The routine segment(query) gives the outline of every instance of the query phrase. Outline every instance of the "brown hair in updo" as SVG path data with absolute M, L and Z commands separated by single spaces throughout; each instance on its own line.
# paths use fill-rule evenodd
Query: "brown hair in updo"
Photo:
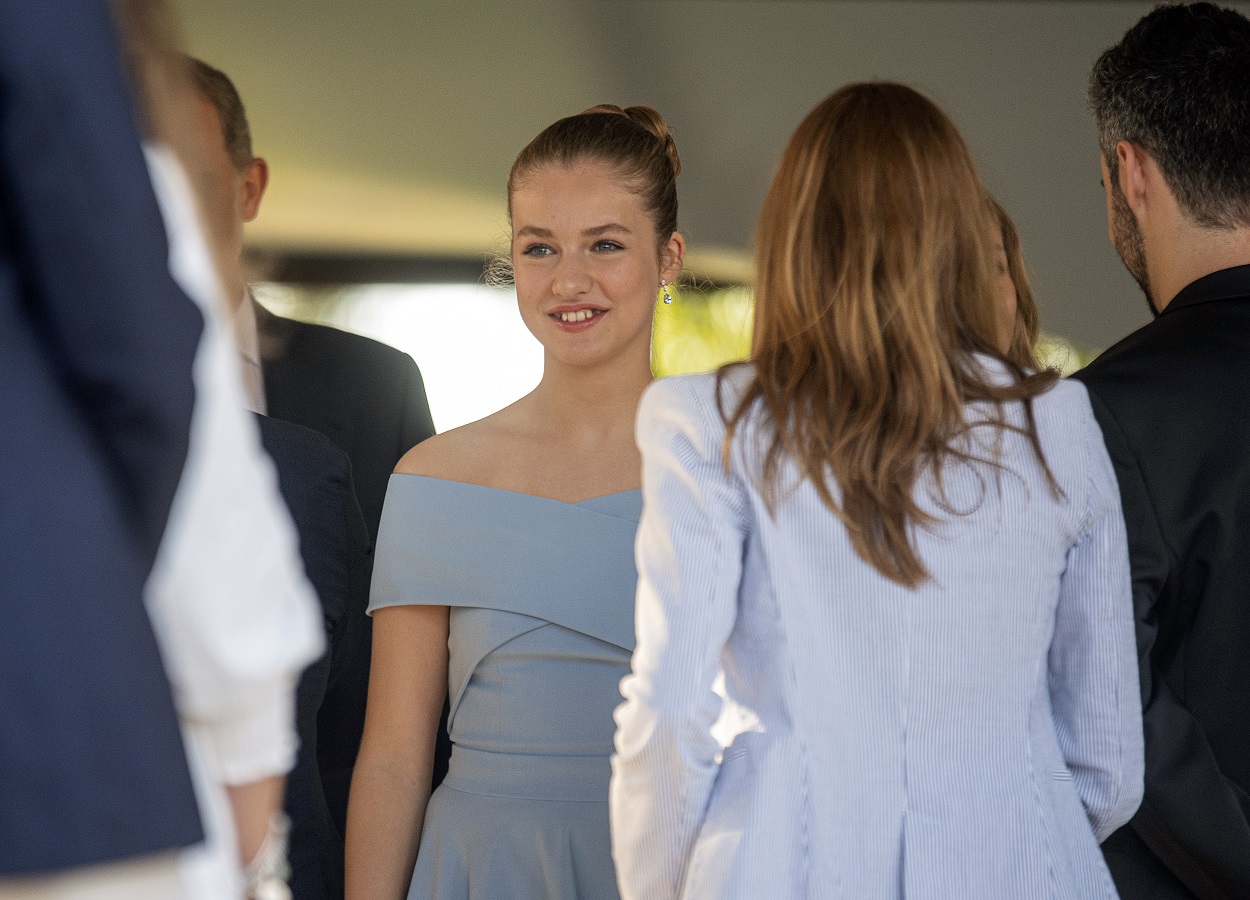
M 675 143 L 662 116 L 649 106 L 633 106 L 623 109 L 614 105 L 603 104 L 558 121 L 546 128 L 523 149 L 514 162 L 508 180 L 509 214 L 511 218 L 511 198 L 519 180 L 542 165 L 569 165 L 584 159 L 596 160 L 617 168 L 633 190 L 641 196 L 655 226 L 659 244 L 665 242 L 677 229 L 677 203 L 676 179 L 680 171 L 680 160 Z

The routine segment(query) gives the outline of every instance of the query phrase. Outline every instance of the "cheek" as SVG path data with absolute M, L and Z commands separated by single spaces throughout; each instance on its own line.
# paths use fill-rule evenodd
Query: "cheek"
M 548 281 L 530 267 L 523 266 L 513 268 L 513 284 L 519 309 L 523 318 L 530 316 L 545 297 L 549 294 Z
M 650 310 L 658 293 L 660 279 L 658 266 L 645 261 L 635 259 L 607 274 L 606 279 L 619 302 L 638 303 Z

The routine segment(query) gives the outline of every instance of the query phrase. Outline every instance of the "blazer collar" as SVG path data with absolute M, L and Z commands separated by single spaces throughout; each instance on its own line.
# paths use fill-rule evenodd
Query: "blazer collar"
M 1166 315 L 1176 309 L 1210 301 L 1243 298 L 1250 298 L 1250 265 L 1242 265 L 1214 272 L 1196 280 L 1184 288 L 1177 294 L 1160 315 Z
M 249 289 L 247 301 L 254 312 L 260 353 L 263 360 L 284 356 L 296 327 L 292 320 L 275 315 L 258 302 Z

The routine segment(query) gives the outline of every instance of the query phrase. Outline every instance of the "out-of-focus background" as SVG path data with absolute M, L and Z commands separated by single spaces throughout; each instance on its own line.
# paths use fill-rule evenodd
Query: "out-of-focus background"
M 970 144 L 985 181 L 1019 226 L 1053 360 L 1069 370 L 1148 320 L 1147 303 L 1109 245 L 1094 128 L 1083 98 L 1093 60 L 1154 4 L 1124 0 L 553 0 L 468 0 L 458 3 L 393 0 L 177 0 L 189 49 L 233 78 L 248 108 L 256 152 L 271 163 L 271 184 L 259 217 L 248 232 L 262 302 L 281 313 L 365 333 L 411 352 L 424 373 L 436 426 L 442 431 L 496 410 L 532 388 L 541 373 L 541 349 L 523 328 L 510 290 L 484 284 L 484 261 L 507 246 L 505 179 L 515 154 L 548 123 L 597 103 L 652 104 L 666 116 L 681 151 L 680 225 L 690 248 L 688 267 L 703 289 L 684 288 L 673 306 L 657 308 L 654 369 L 660 374 L 708 368 L 746 353 L 750 330 L 750 246 L 755 217 L 780 152 L 799 119 L 820 99 L 843 82 L 876 78 L 904 81 L 930 94 L 952 115 Z

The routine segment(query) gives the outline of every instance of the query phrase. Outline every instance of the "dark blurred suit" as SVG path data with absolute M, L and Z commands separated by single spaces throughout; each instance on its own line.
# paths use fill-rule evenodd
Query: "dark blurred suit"
M 366 527 L 355 496 L 350 464 L 345 454 L 319 433 L 298 425 L 265 416 L 257 416 L 264 448 L 276 464 L 280 489 L 297 528 L 304 565 L 323 607 L 329 651 L 303 673 L 297 689 L 297 730 L 301 744 L 295 768 L 288 776 L 285 807 L 292 824 L 289 856 L 292 869 L 291 886 L 295 900 L 327 900 L 343 894 L 343 835 L 334 822 L 325 795 L 317 758 L 319 732 L 318 719 L 329 691 L 351 667 L 368 632 L 368 618 L 355 612 L 367 601 L 371 568 L 371 551 Z
M 199 313 L 170 277 L 164 230 L 141 149 L 107 4 L 99 0 L 0 1 L 0 367 L 4 381 L 0 397 L 0 655 L 0 875 L 59 870 L 150 854 L 195 843 L 202 833 L 172 697 L 143 601 L 143 586 L 155 558 L 187 451 L 193 396 L 191 368 L 202 326 Z
M 277 316 L 253 302 L 256 316 L 268 415 L 308 427 L 325 435 L 350 457 L 358 501 L 367 525 L 370 543 L 375 540 L 387 483 L 396 463 L 411 447 L 435 433 L 420 372 L 409 355 L 377 341 L 328 327 L 303 323 Z M 345 661 L 340 679 L 330 687 L 320 720 L 319 751 L 326 794 L 335 823 L 344 829 L 351 775 L 363 728 L 371 647 L 371 622 L 366 615 L 367 595 L 350 614 L 365 620 L 365 631 L 353 658 Z M 451 746 L 444 733 L 440 738 L 436 764 L 436 781 L 445 770 Z
M 1183 289 L 1156 320 L 1119 343 L 1075 376 L 1086 384 L 1118 475 L 1130 543 L 1142 680 L 1146 759 L 1145 798 L 1133 821 L 1105 841 L 1104 852 L 1123 898 L 1250 898 L 1250 265 L 1209 274 Z
M 299 322 L 272 314 L 255 303 L 268 415 L 320 431 L 346 452 L 351 461 L 358 497 L 371 540 L 375 540 L 387 483 L 397 461 L 414 445 L 435 434 L 421 374 L 410 356 L 386 344 L 329 327 Z

